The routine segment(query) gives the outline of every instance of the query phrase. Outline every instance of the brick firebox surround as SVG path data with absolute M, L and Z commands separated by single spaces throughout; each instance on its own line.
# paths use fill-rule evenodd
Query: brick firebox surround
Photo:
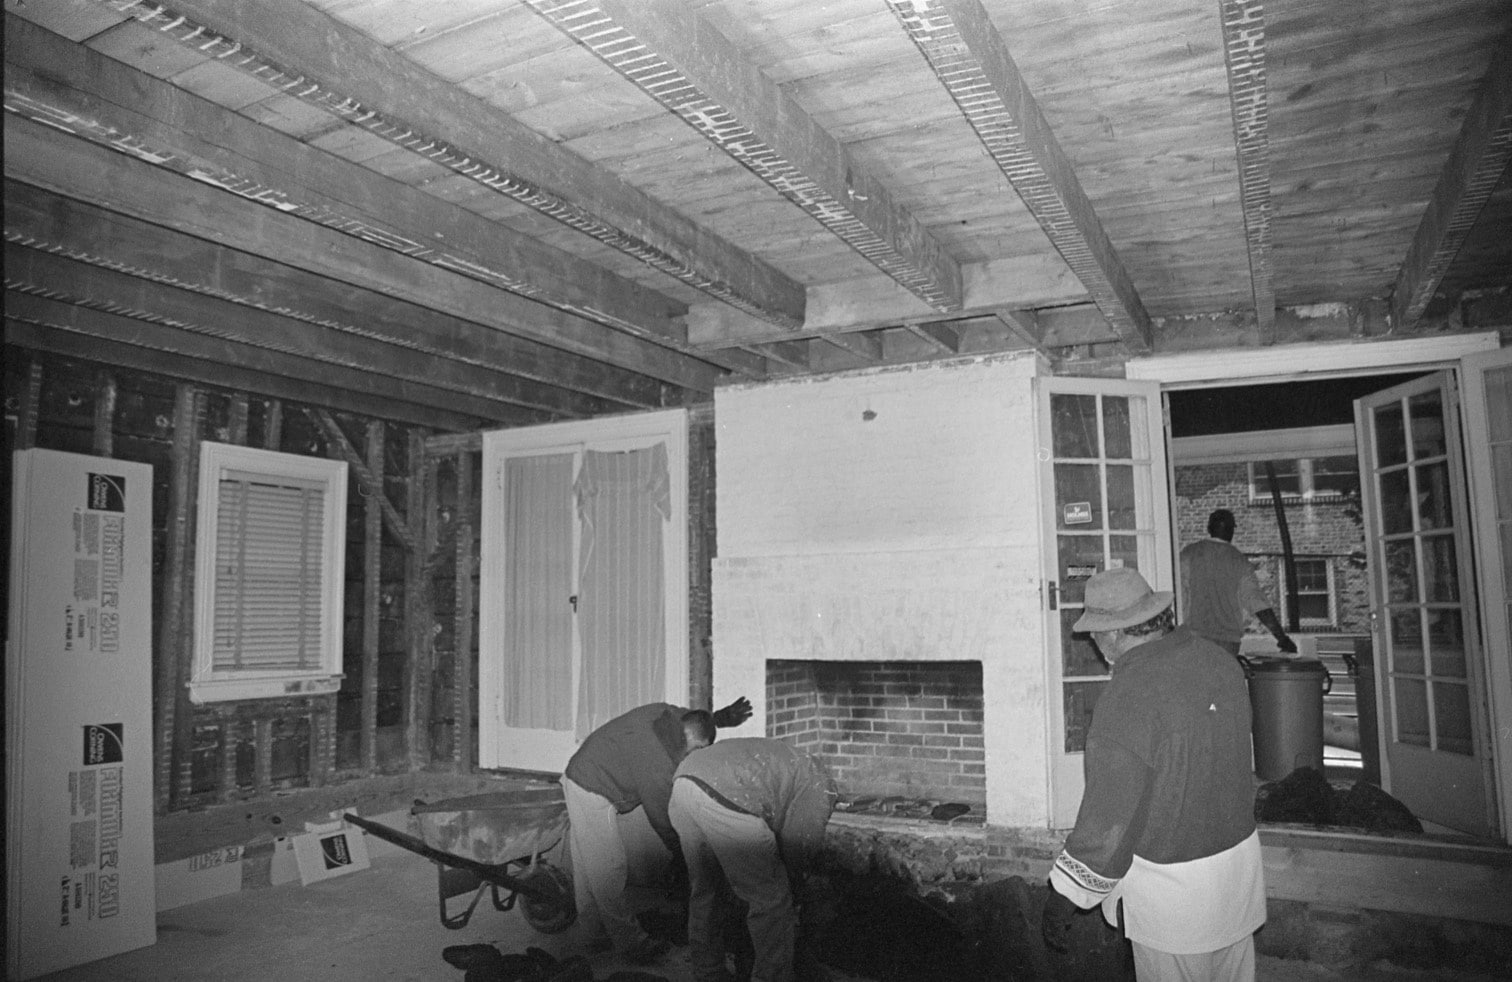
M 982 668 L 978 661 L 882 662 L 774 661 L 767 661 L 767 732 L 821 756 L 826 761 L 843 796 L 897 796 L 972 804 L 977 809 L 986 801 Z

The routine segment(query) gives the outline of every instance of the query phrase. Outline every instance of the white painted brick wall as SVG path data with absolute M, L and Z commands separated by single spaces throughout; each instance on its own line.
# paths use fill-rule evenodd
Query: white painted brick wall
M 715 397 L 718 546 L 713 583 L 714 704 L 745 694 L 757 709 L 749 732 L 763 730 L 766 659 L 982 660 L 989 821 L 997 825 L 1042 825 L 1047 821 L 1046 662 L 1040 595 L 1040 516 L 1032 381 L 1038 362 L 1029 358 L 937 365 L 718 389 Z

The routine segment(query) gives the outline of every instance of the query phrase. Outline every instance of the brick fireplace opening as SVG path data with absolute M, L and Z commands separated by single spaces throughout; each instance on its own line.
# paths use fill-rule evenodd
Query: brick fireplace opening
M 825 759 L 841 793 L 841 809 L 926 818 L 939 804 L 970 805 L 970 817 L 981 822 L 986 802 L 982 666 L 979 661 L 841 661 L 769 660 L 766 664 L 767 735 L 785 740 Z

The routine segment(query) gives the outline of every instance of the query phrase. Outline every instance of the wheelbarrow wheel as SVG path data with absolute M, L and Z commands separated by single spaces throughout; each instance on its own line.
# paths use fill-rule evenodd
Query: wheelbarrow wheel
M 519 898 L 523 914 L 529 924 L 540 933 L 555 934 L 564 931 L 574 923 L 577 915 L 571 878 L 567 872 L 549 862 L 543 860 L 537 862 L 516 879 L 543 896 L 531 896 L 521 892 Z

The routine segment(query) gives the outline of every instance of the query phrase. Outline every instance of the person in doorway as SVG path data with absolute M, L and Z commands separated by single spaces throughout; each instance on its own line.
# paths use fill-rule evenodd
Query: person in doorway
M 1208 538 L 1186 545 L 1180 553 L 1183 622 L 1193 632 L 1217 644 L 1232 655 L 1239 655 L 1241 642 L 1251 614 L 1271 632 L 1281 652 L 1296 653 L 1297 647 L 1282 626 L 1260 586 L 1248 558 L 1231 543 L 1237 525 L 1233 512 L 1218 508 L 1210 514 L 1207 525 Z
M 743 697 L 715 713 L 658 703 L 637 707 L 609 721 L 590 733 L 571 757 L 561 779 L 568 818 L 568 844 L 573 870 L 574 896 L 580 921 L 588 937 L 604 932 L 610 945 L 627 961 L 640 965 L 652 964 L 670 948 L 668 941 L 650 937 L 635 917 L 626 895 L 629 861 L 619 825 L 620 816 L 642 807 L 649 823 L 676 858 L 681 855 L 677 836 L 667 816 L 675 769 L 689 751 L 713 743 L 717 727 L 737 727 L 753 714 L 749 701 Z
M 729 977 L 725 969 L 724 933 L 731 893 L 747 906 L 746 923 L 754 953 L 750 982 L 795 982 L 799 919 L 795 897 L 802 898 L 804 877 L 823 844 L 824 830 L 838 794 L 822 762 L 780 740 L 768 738 L 736 738 L 690 753 L 677 768 L 670 805 L 670 818 L 680 840 L 690 879 L 688 938 L 695 982 L 725 982 Z
M 1113 672 L 1094 709 L 1085 752 L 1085 790 L 1075 825 L 1052 869 L 1042 926 L 1046 946 L 1066 951 L 1075 912 L 1101 905 L 1105 918 L 1116 927 L 1120 912 L 1140 982 L 1202 979 L 1211 982 L 1254 982 L 1254 933 L 1265 921 L 1266 902 L 1250 762 L 1251 713 L 1244 675 L 1234 658 L 1217 657 L 1218 648 L 1185 627 L 1175 627 L 1171 592 L 1154 592 L 1138 571 L 1125 567 L 1095 574 L 1085 585 L 1084 611 L 1072 629 L 1089 632 Z

